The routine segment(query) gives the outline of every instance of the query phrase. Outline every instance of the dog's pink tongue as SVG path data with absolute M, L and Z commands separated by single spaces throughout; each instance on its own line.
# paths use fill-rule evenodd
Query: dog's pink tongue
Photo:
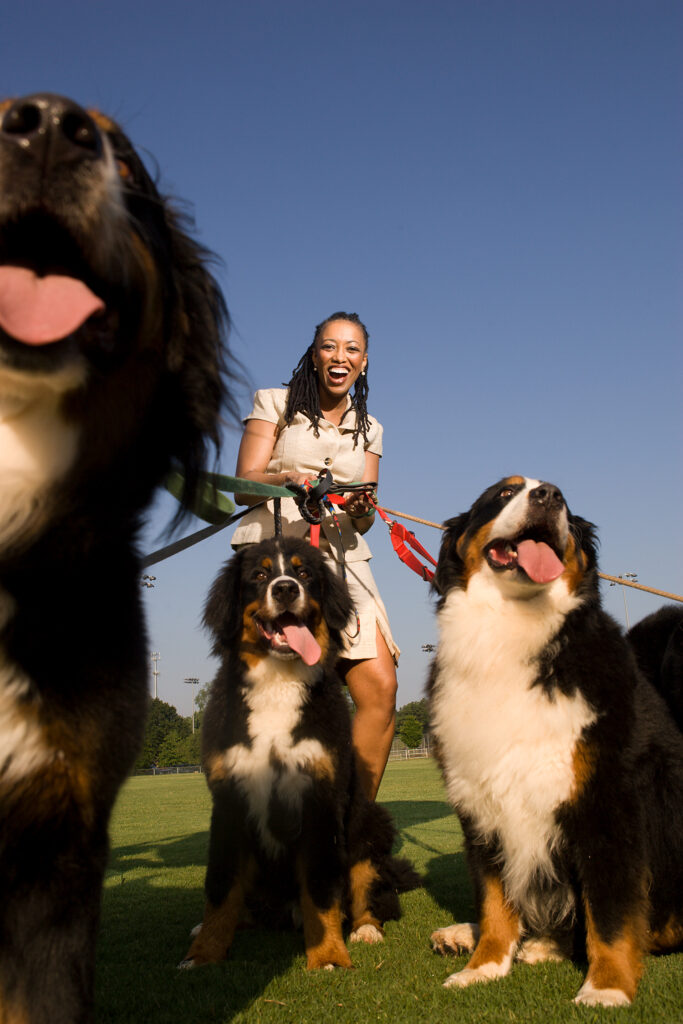
M 104 310 L 104 304 L 82 281 L 63 275 L 48 275 L 40 277 L 26 267 L 0 266 L 0 328 L 17 340 L 30 345 L 42 345 L 60 340 L 77 330 L 93 313 Z
M 320 660 L 322 652 L 319 645 L 310 631 L 305 625 L 296 623 L 284 626 L 283 630 L 288 646 L 297 653 L 307 665 L 311 666 L 315 664 Z
M 532 540 L 523 540 L 517 544 L 518 564 L 533 581 L 541 584 L 550 582 L 562 575 L 565 567 L 550 546 L 543 542 L 536 542 Z

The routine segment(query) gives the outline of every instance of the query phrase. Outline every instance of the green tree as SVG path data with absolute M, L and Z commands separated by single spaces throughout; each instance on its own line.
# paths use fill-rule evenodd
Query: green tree
M 416 748 L 421 744 L 423 733 L 422 724 L 413 716 L 406 716 L 403 721 L 399 735 L 404 744 L 409 748 Z
M 410 702 L 404 705 L 397 711 L 396 722 L 396 731 L 400 734 L 403 723 L 407 717 L 414 717 L 422 726 L 423 732 L 428 728 L 429 722 L 429 706 L 428 701 L 425 697 L 423 700 Z
M 135 765 L 136 768 L 146 768 L 159 763 L 159 753 L 164 740 L 169 733 L 175 730 L 181 738 L 187 736 L 190 731 L 190 724 L 182 719 L 175 707 L 156 698 L 150 701 L 148 714 L 142 748 Z

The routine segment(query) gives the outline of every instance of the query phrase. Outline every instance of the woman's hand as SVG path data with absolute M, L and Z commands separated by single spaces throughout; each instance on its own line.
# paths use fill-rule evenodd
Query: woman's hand
M 284 476 L 282 486 L 287 487 L 305 487 L 309 481 L 309 477 L 307 474 L 288 472 Z

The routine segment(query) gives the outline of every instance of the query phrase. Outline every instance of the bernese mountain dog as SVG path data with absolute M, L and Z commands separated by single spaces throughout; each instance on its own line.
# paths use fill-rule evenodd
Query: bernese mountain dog
M 351 942 L 381 942 L 383 921 L 400 917 L 399 894 L 420 883 L 408 862 L 391 856 L 396 831 L 387 810 L 364 797 L 351 744 L 350 714 L 336 665 L 351 606 L 346 587 L 309 543 L 293 538 L 277 538 L 239 549 L 215 581 L 206 605 L 205 622 L 214 636 L 213 653 L 221 658 L 202 725 L 202 759 L 213 801 L 203 922 L 179 967 L 192 967 L 225 959 L 241 920 L 269 923 L 291 908 L 302 922 L 308 969 L 352 966 L 341 928 L 348 919 Z
M 148 700 L 148 646 L 143 617 L 136 542 L 143 510 L 172 465 L 184 472 L 186 503 L 191 503 L 208 449 L 219 441 L 219 410 L 224 401 L 227 321 L 224 301 L 200 248 L 157 190 L 128 139 L 110 118 L 54 94 L 39 94 L 0 103 L 0 1020 L 5 1024 L 79 1024 L 92 1018 L 94 951 L 111 806 L 141 743 Z
M 549 483 L 512 475 L 486 490 L 468 512 L 447 521 L 437 568 L 439 644 L 428 682 L 432 728 L 448 796 L 461 821 L 478 914 L 478 924 L 455 924 L 432 933 L 432 946 L 440 953 L 473 952 L 466 967 L 450 975 L 444 985 L 456 988 L 505 976 L 515 959 L 529 963 L 571 955 L 587 955 L 588 971 L 575 1002 L 612 1007 L 632 1002 L 647 952 L 678 949 L 683 942 L 683 738 L 660 695 L 638 671 L 631 648 L 616 623 L 602 609 L 599 595 L 594 526 L 569 511 L 560 489 Z
M 635 652 L 639 668 L 666 701 L 679 728 L 683 730 L 683 606 L 665 605 L 657 611 L 647 616 L 632 627 L 626 635 Z

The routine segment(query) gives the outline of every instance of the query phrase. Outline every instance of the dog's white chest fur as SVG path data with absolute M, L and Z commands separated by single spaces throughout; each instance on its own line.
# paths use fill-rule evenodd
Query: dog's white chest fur
M 43 767 L 53 759 L 55 753 L 46 744 L 43 730 L 36 718 L 21 707 L 28 694 L 30 685 L 28 679 L 7 657 L 0 639 L 0 787 L 14 784 Z M 11 619 L 15 611 L 13 599 L 0 586 L 0 633 Z
M 63 394 L 82 383 L 84 372 L 82 364 L 73 367 L 49 376 L 24 377 L 0 367 L 0 548 L 26 528 L 51 486 L 65 474 L 72 464 L 76 453 L 78 437 L 76 428 L 66 422 L 60 412 Z
M 583 730 L 595 719 L 595 714 L 580 695 L 549 697 L 540 686 L 532 686 L 538 670 L 536 659 L 558 633 L 567 612 L 577 603 L 561 581 L 531 600 L 505 600 L 483 573 L 472 578 L 467 591 L 452 590 L 438 616 L 440 634 L 437 661 L 437 675 L 432 698 L 432 726 L 441 749 L 448 797 L 460 812 L 470 817 L 481 837 L 498 836 L 504 852 L 504 882 L 509 899 L 522 898 L 533 876 L 551 876 L 550 852 L 558 838 L 555 816 L 556 808 L 570 797 L 574 785 L 573 758 L 576 744 Z
M 235 779 L 247 798 L 250 816 L 256 825 L 265 849 L 276 856 L 284 850 L 281 842 L 272 835 L 268 826 L 268 808 L 273 795 L 292 806 L 292 813 L 299 813 L 302 794 L 311 785 L 311 777 L 303 769 L 325 759 L 327 753 L 316 739 L 305 739 L 295 743 L 292 737 L 308 695 L 307 676 L 313 677 L 317 668 L 308 669 L 298 660 L 288 661 L 267 657 L 248 673 L 249 686 L 244 689 L 244 698 L 248 708 L 248 732 L 252 744 L 237 744 L 227 749 L 224 755 L 225 770 Z

